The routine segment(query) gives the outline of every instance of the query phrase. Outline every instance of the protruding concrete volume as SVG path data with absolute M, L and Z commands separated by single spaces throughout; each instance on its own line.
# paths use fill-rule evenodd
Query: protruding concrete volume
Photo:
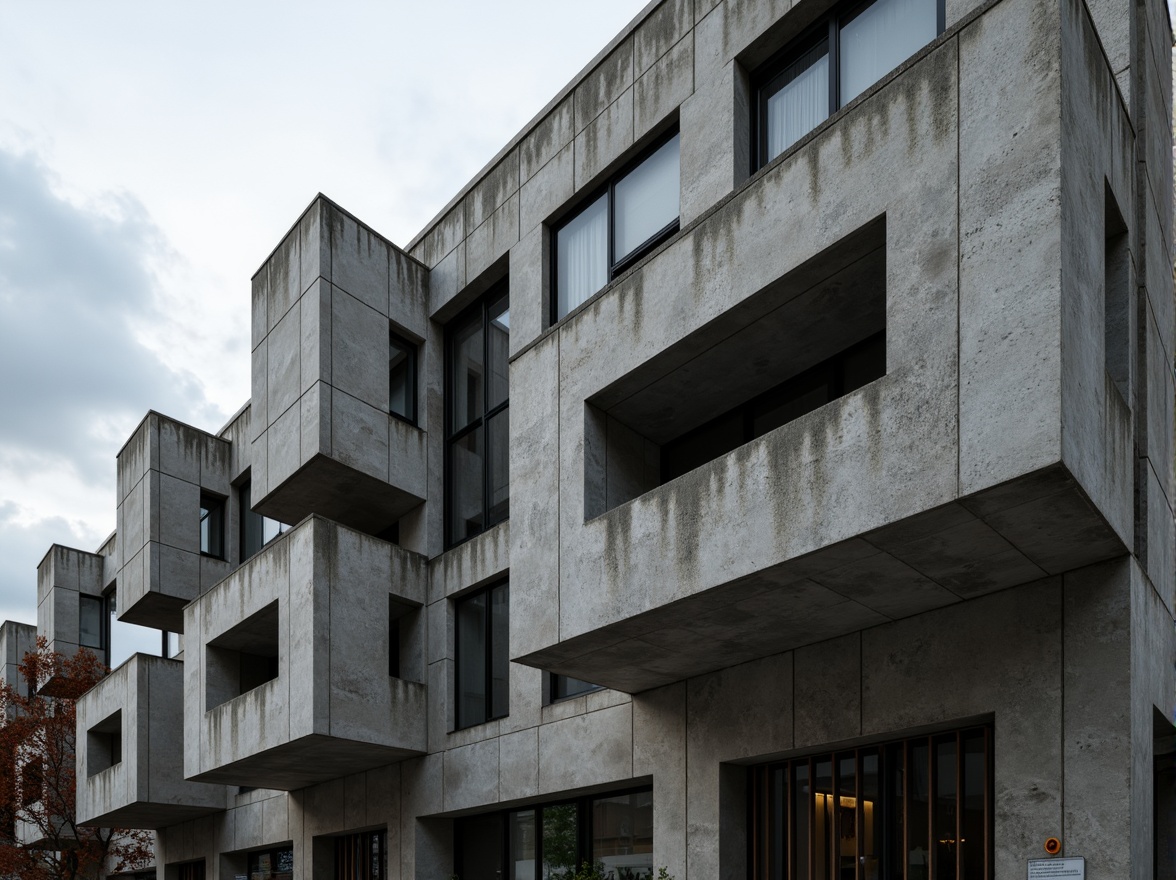
M 425 559 L 385 542 L 313 515 L 279 539 L 185 609 L 185 777 L 195 780 L 289 791 L 426 752 L 426 712 L 422 644 L 389 636 L 403 615 L 418 616 L 426 594 Z
M 183 662 L 136 653 L 77 702 L 77 822 L 82 825 L 129 828 L 161 828 L 226 809 L 229 795 L 224 786 L 185 781 L 183 774 Z

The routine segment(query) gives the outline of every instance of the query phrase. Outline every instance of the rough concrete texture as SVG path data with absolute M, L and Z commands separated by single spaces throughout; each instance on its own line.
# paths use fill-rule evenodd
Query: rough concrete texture
M 178 880 L 179 864 L 203 858 L 208 879 L 242 874 L 249 849 L 292 844 L 297 877 L 330 876 L 336 836 L 364 829 L 387 829 L 390 878 L 430 880 L 452 873 L 458 818 L 650 784 L 654 793 L 654 861 L 679 879 L 748 876 L 747 765 L 979 724 L 993 731 L 993 879 L 1013 880 L 1053 834 L 1097 876 L 1152 877 L 1153 759 L 1176 707 L 1173 418 L 1171 27 L 1156 0 L 945 0 L 946 31 L 762 168 L 751 170 L 759 67 L 835 7 L 826 0 L 667 0 L 652 3 L 475 176 L 403 252 L 319 196 L 253 278 L 252 400 L 221 433 L 227 486 L 250 478 L 258 511 L 299 525 L 210 590 L 202 583 L 184 614 L 184 776 L 263 789 L 225 796 L 224 812 L 170 825 L 159 832 L 161 878 Z M 510 519 L 454 548 L 444 547 L 446 325 L 504 278 L 511 292 Z M 681 137 L 680 228 L 561 321 L 552 320 L 553 227 L 657 136 L 677 126 Z M 662 485 L 665 443 L 878 331 L 885 332 L 885 375 Z M 117 560 L 119 585 L 183 582 L 181 558 L 125 547 L 184 547 L 184 491 L 201 480 L 187 460 L 151 470 L 152 440 L 140 430 L 120 455 L 119 534 L 92 566 L 100 590 Z M 455 730 L 456 599 L 503 578 L 510 581 L 508 716 Z M 388 417 L 387 328 L 419 343 L 418 425 Z M 398 601 L 402 682 L 386 675 L 390 595 Z M 45 596 L 79 588 L 68 553 L 45 570 Z M 550 671 L 607 687 L 551 703 Z M 1107 204 L 1122 214 L 1122 264 L 1109 260 Z M 124 726 L 143 712 L 128 705 L 94 711 L 99 735 L 116 711 Z M 77 625 L 48 601 L 42 629 Z M 369 536 L 396 522 L 399 548 Z
M 48 649 L 70 657 L 80 649 L 80 604 L 82 595 L 101 599 L 103 592 L 104 563 L 100 555 L 54 544 L 37 566 L 37 622 L 36 635 L 46 637 Z M 55 680 L 42 676 L 38 683 L 40 689 L 49 695 L 55 691 Z M 107 658 L 103 650 L 90 647 L 104 662 Z M 14 648 L 19 642 L 18 638 L 13 640 Z
M 425 601 L 425 561 L 399 548 L 316 516 L 308 519 L 261 551 L 230 576 L 185 609 L 184 718 L 184 776 L 194 780 L 290 790 L 425 751 L 425 685 L 389 676 L 390 601 L 419 608 Z M 243 668 L 258 655 L 273 659 L 277 675 L 247 690 Z M 265 641 L 266 621 L 273 622 L 273 635 Z
M 118 560 L 118 603 L 120 620 L 175 632 L 182 632 L 182 607 L 226 575 L 237 561 L 236 531 L 225 530 L 223 559 L 200 554 L 200 508 L 202 494 L 223 500 L 227 514 L 230 503 L 230 445 L 226 440 L 150 411 L 117 456 L 117 525 L 114 554 Z
M 159 828 L 224 810 L 230 803 L 224 786 L 187 782 L 183 774 L 183 662 L 136 653 L 77 701 L 77 822 L 100 827 Z M 121 760 L 112 764 L 109 752 L 112 735 L 121 743 Z M 111 730 L 103 723 L 117 716 L 118 725 Z

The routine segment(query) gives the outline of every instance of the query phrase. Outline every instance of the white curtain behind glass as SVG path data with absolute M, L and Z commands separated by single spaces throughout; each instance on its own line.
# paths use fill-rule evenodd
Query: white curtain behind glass
M 829 104 L 828 86 L 829 72 L 827 54 L 821 54 L 804 70 L 768 99 L 768 161 L 774 158 L 814 128 L 828 116 Z M 797 62 L 800 66 L 809 61 L 809 55 Z
M 605 285 L 608 272 L 608 196 L 604 195 L 557 232 L 557 318 L 561 318 Z
M 842 27 L 840 41 L 840 102 L 843 106 L 923 46 L 932 41 L 937 35 L 937 0 L 879 0 Z
M 654 235 L 678 218 L 680 209 L 680 190 L 679 135 L 674 135 L 670 140 L 616 184 L 614 216 L 615 230 L 615 261 L 619 262 Z

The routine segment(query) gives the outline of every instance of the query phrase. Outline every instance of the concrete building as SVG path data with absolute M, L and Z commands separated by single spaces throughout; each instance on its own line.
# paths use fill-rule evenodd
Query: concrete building
M 315 198 L 252 279 L 252 399 L 214 436 L 151 412 L 118 456 L 118 534 L 97 555 L 53 549 L 39 578 L 40 628 L 62 646 L 86 645 L 84 599 L 118 589 L 118 617 L 184 635 L 175 657 L 133 657 L 79 703 L 79 819 L 157 828 L 159 878 L 557 878 L 572 863 L 599 862 L 618 879 L 665 867 L 674 878 L 1021 879 L 1034 858 L 1083 858 L 1086 878 L 1173 878 L 1175 659 L 1171 31 L 1164 3 L 1015 0 L 801 0 L 662 0 L 650 4 L 403 249 L 322 196 Z

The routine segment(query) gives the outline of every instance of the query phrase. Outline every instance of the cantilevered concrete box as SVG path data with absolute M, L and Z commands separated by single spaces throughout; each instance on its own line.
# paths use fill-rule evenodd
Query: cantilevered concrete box
M 80 824 L 102 827 L 159 828 L 225 809 L 228 794 L 223 786 L 185 781 L 183 774 L 183 662 L 136 653 L 77 701 L 77 819 Z
M 1134 501 L 1162 497 L 1133 476 L 1133 450 L 1148 446 L 1146 376 L 1112 378 L 1104 324 L 1103 199 L 1131 203 L 1130 158 L 1122 149 L 1129 127 L 1108 73 L 1053 55 L 1060 64 L 1026 90 L 1017 71 L 1036 63 L 1039 49 L 1018 40 L 1024 18 L 1011 18 L 1007 30 L 984 29 L 974 42 L 933 44 L 830 125 L 789 151 L 511 363 L 512 442 L 511 480 L 512 600 L 543 612 L 512 636 L 512 659 L 621 690 L 639 691 L 937 608 L 1131 551 Z M 779 379 L 807 368 L 837 346 L 802 357 L 825 336 L 855 344 L 853 320 L 871 288 L 837 281 L 848 265 L 860 265 L 880 228 L 879 329 L 885 336 L 885 375 L 661 485 L 657 465 L 660 446 L 723 411 L 725 395 L 746 400 Z M 1027 132 L 1021 121 L 1062 94 L 1062 70 L 1107 126 L 1070 107 Z M 1149 429 L 1163 476 L 1151 483 L 1170 483 L 1172 454 L 1166 427 Z M 1009 147 L 1032 173 L 1034 189 L 1009 186 L 1009 158 L 995 142 Z M 1155 516 L 1157 560 L 1171 558 L 1171 515 Z M 1062 175 L 1063 133 L 1091 135 Z M 558 553 L 545 547 L 552 497 L 560 499 Z M 980 72 L 992 93 L 1017 97 L 977 109 Z M 1155 275 L 1158 307 L 1170 312 L 1171 276 Z M 1161 400 L 1170 399 L 1166 369 L 1149 373 Z M 1011 54 L 1019 60 L 994 71 L 988 59 Z M 902 173 L 917 154 L 918 174 Z M 545 472 L 534 460 L 559 461 Z
M 200 512 L 202 496 L 208 496 L 226 503 L 230 492 L 230 444 L 223 439 L 150 411 L 117 456 L 117 524 L 116 543 L 119 620 L 176 632 L 182 631 L 182 607 L 229 572 L 231 566 L 226 552 L 224 559 L 200 553 Z M 225 550 L 232 544 L 227 534 L 221 534 Z
M 315 200 L 253 279 L 252 438 L 252 485 L 254 509 L 284 522 L 296 522 L 313 512 L 376 534 L 426 498 L 426 432 L 389 414 L 389 333 L 418 342 L 427 336 L 426 298 L 428 273 L 422 265 L 321 196 Z
M 426 746 L 426 685 L 406 678 L 423 678 L 423 647 L 418 611 L 425 599 L 427 573 L 425 559 L 388 543 L 318 517 L 310 517 L 278 539 L 185 609 L 185 777 L 196 780 L 274 789 L 292 790 L 424 753 Z
M 97 630 L 94 634 L 101 645 L 91 644 L 87 646 L 104 662 L 109 662 L 104 616 L 105 605 L 101 604 L 103 580 L 103 556 L 54 544 L 48 551 L 38 566 L 38 615 L 37 633 L 46 636 L 50 650 L 72 656 L 81 648 L 81 605 L 84 597 L 99 600 L 100 615 Z M 39 681 L 39 688 L 50 695 L 54 689 L 54 680 Z

